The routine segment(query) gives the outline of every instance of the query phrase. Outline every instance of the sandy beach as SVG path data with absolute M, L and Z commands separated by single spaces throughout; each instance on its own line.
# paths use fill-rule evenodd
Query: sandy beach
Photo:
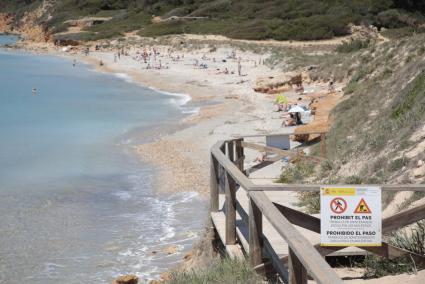
M 216 141 L 244 135 L 255 134 L 275 133 L 281 130 L 282 114 L 274 110 L 275 95 L 254 92 L 255 83 L 259 77 L 276 77 L 283 72 L 277 70 L 273 70 L 264 64 L 264 60 L 271 54 L 257 54 L 251 51 L 237 49 L 226 43 L 213 48 L 208 46 L 186 47 L 177 48 L 171 45 L 130 43 L 123 44 L 113 43 L 107 47 L 96 51 L 92 43 L 88 55 L 84 55 L 84 47 L 79 49 L 58 47 L 45 44 L 23 43 L 26 49 L 68 57 L 77 63 L 82 62 L 94 65 L 98 71 L 112 73 L 138 84 L 174 94 L 191 96 L 186 106 L 194 105 L 185 119 L 177 123 L 178 130 L 155 141 L 135 147 L 135 151 L 143 161 L 153 164 L 158 170 L 156 188 L 161 191 L 168 192 L 194 191 L 204 195 L 208 192 L 209 158 L 209 150 Z M 308 81 L 304 86 L 307 92 L 317 92 L 324 91 L 327 85 L 318 83 L 309 86 Z M 294 102 L 301 97 L 291 89 L 287 94 L 288 99 Z M 141 55 L 144 50 L 148 50 L 151 54 L 146 64 Z M 306 97 L 305 104 L 310 101 Z M 125 49 L 119 48 L 125 44 Z M 156 52 L 153 58 L 152 52 Z

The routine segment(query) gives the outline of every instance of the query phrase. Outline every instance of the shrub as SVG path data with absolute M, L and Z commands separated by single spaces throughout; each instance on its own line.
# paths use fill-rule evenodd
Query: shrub
M 186 272 L 177 272 L 172 275 L 172 280 L 168 281 L 169 284 L 192 284 L 215 283 L 219 284 L 247 283 L 247 284 L 262 283 L 261 279 L 247 261 L 242 262 L 237 260 L 233 260 L 226 258 L 213 263 L 209 268 L 197 270 L 193 270 Z
M 370 40 L 362 40 L 356 39 L 358 40 L 353 40 L 348 42 L 344 42 L 336 48 L 336 51 L 342 53 L 348 53 L 357 51 L 369 47 L 371 43 Z
M 420 255 L 425 255 L 425 221 L 420 221 L 413 225 L 412 225 L 410 229 L 403 229 L 397 232 L 393 235 L 391 239 L 391 243 L 396 246 L 402 248 Z
M 391 161 L 389 165 L 388 170 L 392 172 L 399 170 L 403 167 L 407 165 L 408 163 L 408 159 L 404 157 L 396 159 L 392 161 Z
M 351 175 L 353 176 L 349 176 L 345 179 L 345 183 L 348 184 L 362 184 L 363 182 L 362 178 L 356 175 Z
M 409 257 L 400 257 L 393 259 L 388 259 L 372 255 L 373 256 L 367 255 L 365 258 L 364 262 L 359 265 L 365 268 L 364 278 L 379 278 L 388 275 L 394 275 L 404 273 L 410 273 L 414 272 L 413 269 L 413 263 Z
M 314 173 L 314 164 L 310 161 L 305 161 L 305 160 L 297 163 L 286 168 L 282 173 L 279 180 L 277 181 L 280 183 L 286 183 L 286 184 L 302 182 L 304 179 L 310 176 Z
M 296 205 L 300 207 L 304 207 L 305 212 L 309 214 L 315 214 L 320 212 L 320 196 L 318 192 L 300 192 L 296 195 L 298 196 L 298 201 Z

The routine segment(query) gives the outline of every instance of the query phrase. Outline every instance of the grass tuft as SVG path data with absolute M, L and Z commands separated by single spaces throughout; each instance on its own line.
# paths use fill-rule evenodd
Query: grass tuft
M 247 261 L 241 261 L 225 258 L 213 263 L 209 268 L 197 270 L 193 270 L 186 272 L 177 272 L 172 275 L 172 280 L 165 283 L 174 284 L 194 284 L 215 283 L 219 284 L 248 283 L 246 284 L 264 283 Z

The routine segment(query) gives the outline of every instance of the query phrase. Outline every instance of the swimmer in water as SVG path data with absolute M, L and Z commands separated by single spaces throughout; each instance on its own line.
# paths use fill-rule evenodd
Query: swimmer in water
M 37 90 L 38 89 L 34 88 L 32 90 L 32 95 L 35 96 L 37 95 Z
M 74 59 L 73 62 L 73 67 L 77 66 L 76 65 L 76 59 Z

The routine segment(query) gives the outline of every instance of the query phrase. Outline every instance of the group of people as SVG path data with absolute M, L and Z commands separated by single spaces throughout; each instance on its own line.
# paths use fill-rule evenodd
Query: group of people
M 123 56 L 131 56 L 132 59 L 143 65 L 142 69 L 153 69 L 157 70 L 170 68 L 170 64 L 185 63 L 185 55 L 177 51 L 170 47 L 166 49 L 162 49 L 154 46 L 142 46 L 138 48 L 132 47 L 120 47 L 112 48 L 113 52 L 113 62 L 116 63 L 120 61 Z M 236 52 L 236 50 L 232 50 L 230 54 L 226 58 L 220 59 L 216 59 L 216 57 L 210 56 L 207 52 L 203 53 L 201 57 L 197 58 L 194 56 L 187 60 L 193 60 L 193 67 L 196 69 L 208 70 L 212 68 L 215 70 L 214 74 L 218 75 L 222 74 L 227 75 L 237 74 L 239 76 L 247 76 L 243 71 L 243 62 L 251 62 L 252 60 L 247 59 L 244 61 Z M 226 64 L 230 60 L 234 61 L 236 65 L 234 70 L 229 70 L 229 66 L 218 66 L 221 64 Z M 95 50 L 100 51 L 105 48 L 111 50 L 110 46 L 107 47 L 99 45 L 95 45 Z M 90 51 L 88 47 L 82 52 L 87 56 Z M 104 61 L 100 60 L 98 65 L 102 66 L 104 65 Z M 256 67 L 257 65 L 257 60 L 253 60 Z M 260 59 L 258 63 L 261 64 L 262 60 Z

